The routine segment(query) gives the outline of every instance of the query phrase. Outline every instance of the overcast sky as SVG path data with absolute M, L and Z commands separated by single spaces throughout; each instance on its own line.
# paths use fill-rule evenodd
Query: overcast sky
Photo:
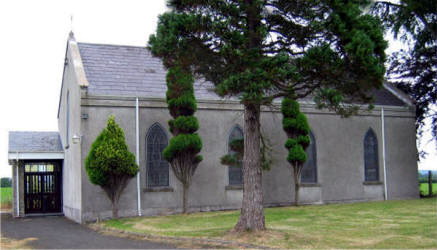
M 0 7 L 0 141 L 0 176 L 11 176 L 11 169 L 7 162 L 8 131 L 12 130 L 27 131 L 57 131 L 57 112 L 67 38 L 69 31 L 73 29 L 77 41 L 84 42 L 135 45 L 145 46 L 150 34 L 154 32 L 157 20 L 157 16 L 166 11 L 165 0 L 121 0 L 117 1 L 105 0 L 77 0 L 73 1 L 61 0 L 24 0 L 0 0 Z M 428 160 L 421 164 L 420 169 L 437 169 L 436 163 L 436 154 L 434 150 Z M 432 143 L 427 143 L 430 150 L 435 148 Z M 73 23 L 69 20 L 73 15 Z

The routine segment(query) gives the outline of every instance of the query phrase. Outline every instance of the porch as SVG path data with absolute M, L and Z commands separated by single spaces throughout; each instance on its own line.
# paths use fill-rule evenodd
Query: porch
M 34 215 L 39 215 L 62 214 L 62 169 L 64 156 L 64 152 L 58 132 L 22 132 L 14 131 L 9 133 L 9 149 L 8 156 L 9 164 L 12 165 L 12 182 L 13 192 L 12 213 L 14 217 L 20 217 Z

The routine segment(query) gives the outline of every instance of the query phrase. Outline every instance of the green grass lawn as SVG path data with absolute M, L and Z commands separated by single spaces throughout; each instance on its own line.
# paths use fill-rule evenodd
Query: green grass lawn
M 0 188 L 0 207 L 3 208 L 10 208 L 12 205 L 12 188 L 10 187 L 4 187 Z
M 429 192 L 428 187 L 428 183 L 420 183 L 420 190 L 423 194 L 424 195 L 428 195 Z M 432 192 L 433 194 L 437 194 L 437 183 L 433 183 L 432 186 Z
M 103 226 L 129 231 L 162 236 L 197 237 L 211 238 L 236 241 L 272 247 L 287 248 L 437 248 L 437 199 L 431 199 L 343 204 L 319 205 L 295 207 L 265 208 L 267 231 L 260 233 L 243 233 L 237 234 L 229 232 L 236 223 L 239 215 L 239 211 L 211 212 L 196 213 L 187 215 L 178 215 L 151 217 L 136 217 L 102 222 Z

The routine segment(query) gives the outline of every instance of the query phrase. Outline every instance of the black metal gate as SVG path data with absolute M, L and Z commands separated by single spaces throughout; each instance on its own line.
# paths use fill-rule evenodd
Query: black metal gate
M 61 212 L 62 205 L 61 202 L 61 189 L 62 185 L 61 172 L 61 166 L 60 162 L 26 162 L 25 165 L 24 177 L 25 197 L 25 213 L 56 213 Z

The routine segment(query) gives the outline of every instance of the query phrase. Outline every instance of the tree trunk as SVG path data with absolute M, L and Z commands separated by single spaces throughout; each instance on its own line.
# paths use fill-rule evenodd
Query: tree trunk
M 262 172 L 261 166 L 260 147 L 260 105 L 245 104 L 244 111 L 244 147 L 243 170 L 243 198 L 241 212 L 239 220 L 234 229 L 235 231 L 240 232 L 250 230 L 252 231 L 265 230 L 265 220 L 263 210 Z
M 294 177 L 295 183 L 295 198 L 294 202 L 295 206 L 298 206 L 299 204 L 299 190 L 300 186 L 296 177 L 296 173 Z
M 112 218 L 118 218 L 118 200 L 115 199 L 111 201 L 112 205 L 111 203 L 112 207 Z
M 182 213 L 186 214 L 188 209 L 188 193 L 189 185 L 185 184 L 183 184 L 183 208 Z
M 111 176 L 110 177 L 110 181 L 107 185 L 103 186 L 101 186 L 107 195 L 107 196 L 111 202 L 112 210 L 112 217 L 114 218 L 118 218 L 119 202 L 121 196 L 123 191 L 127 185 L 129 180 L 132 178 L 128 176 L 118 175 L 113 175 Z
M 295 194 L 294 198 L 295 198 L 294 202 L 295 206 L 299 206 L 299 191 L 301 182 L 300 179 L 301 168 L 297 166 L 295 166 L 294 168 L 293 166 L 293 171 L 295 187 Z

